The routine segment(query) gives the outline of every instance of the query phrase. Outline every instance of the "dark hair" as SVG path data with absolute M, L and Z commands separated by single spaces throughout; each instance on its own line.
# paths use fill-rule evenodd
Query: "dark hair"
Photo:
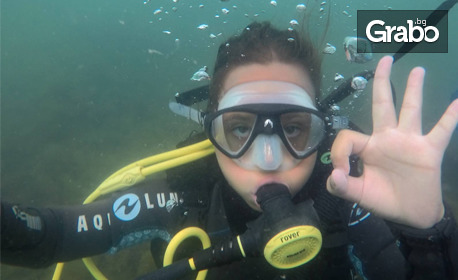
M 233 36 L 228 40 L 220 45 L 217 56 L 210 88 L 210 96 L 208 106 L 208 111 L 215 111 L 217 107 L 223 84 L 230 71 L 239 66 L 255 63 L 266 64 L 276 61 L 291 64 L 297 65 L 302 68 L 309 74 L 315 90 L 317 100 L 319 97 L 321 82 L 321 66 L 322 56 L 305 33 L 302 37 L 297 30 L 280 30 L 275 28 L 268 22 L 254 22 L 246 27 L 240 35 Z

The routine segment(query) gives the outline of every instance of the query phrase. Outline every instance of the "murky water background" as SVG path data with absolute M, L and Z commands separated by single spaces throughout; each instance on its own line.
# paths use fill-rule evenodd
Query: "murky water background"
M 190 80 L 191 75 L 205 64 L 211 69 L 219 44 L 254 20 L 271 20 L 280 28 L 287 28 L 291 19 L 300 20 L 301 15 L 296 9 L 296 4 L 305 3 L 313 17 L 314 31 L 318 34 L 323 31 L 324 22 L 319 11 L 320 2 L 308 1 L 278 0 L 275 7 L 269 0 L 231 1 L 152 0 L 146 4 L 142 1 L 95 1 L 3 0 L 1 6 L 1 199 L 35 205 L 79 204 L 101 182 L 110 174 L 126 164 L 147 156 L 172 149 L 197 126 L 170 112 L 167 106 L 177 92 L 204 84 Z M 424 94 L 424 130 L 429 131 L 450 102 L 450 94 L 458 88 L 456 69 L 458 61 L 458 6 L 449 12 L 449 54 L 408 54 L 394 66 L 392 76 L 400 105 L 409 69 L 419 64 L 427 69 Z M 336 54 L 325 56 L 323 87 L 324 95 L 336 86 L 333 75 L 337 72 L 346 77 L 366 69 L 373 69 L 381 55 L 376 53 L 374 61 L 363 65 L 346 63 L 342 44 L 344 37 L 356 34 L 356 9 L 435 9 L 442 1 L 389 1 L 370 4 L 365 1 L 332 1 L 324 5 L 331 5 L 331 27 L 325 40 L 337 47 Z M 151 260 L 147 259 L 146 249 L 141 250 L 137 247 L 113 257 L 101 257 L 96 260 L 111 279 L 127 279 L 150 270 Z M 458 192 L 457 179 L 458 136 L 455 132 L 444 163 L 444 194 L 457 210 Z M 341 109 L 363 128 L 370 130 L 370 84 L 362 96 L 342 102 Z M 53 268 L 38 271 L 1 265 L 2 279 L 51 279 Z M 91 279 L 79 260 L 65 266 L 63 279 Z M 197 28 L 201 24 L 207 24 L 208 28 L 201 30 Z M 228 9 L 229 13 L 223 13 L 222 8 Z

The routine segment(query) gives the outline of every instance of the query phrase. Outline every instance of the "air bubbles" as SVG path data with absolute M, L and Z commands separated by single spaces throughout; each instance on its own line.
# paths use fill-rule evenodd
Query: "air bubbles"
M 358 91 L 361 91 L 365 89 L 367 85 L 368 81 L 363 77 L 359 76 L 357 76 L 352 79 L 351 86 L 352 88 Z
M 296 10 L 299 12 L 302 12 L 306 10 L 306 5 L 304 4 L 299 4 L 296 6 Z
M 340 107 L 336 104 L 334 104 L 330 106 L 331 110 L 335 112 L 340 111 Z
M 336 47 L 329 43 L 327 43 L 322 52 L 326 54 L 334 54 L 336 51 Z
M 291 27 L 293 27 L 299 24 L 297 20 L 294 19 L 289 22 L 289 23 Z
M 344 76 L 338 73 L 336 73 L 334 79 L 335 82 L 339 81 L 344 79 Z
M 204 30 L 208 28 L 209 26 L 206 24 L 200 24 L 200 25 L 196 27 L 200 30 Z
M 352 17 L 351 13 L 350 15 L 348 11 L 344 10 L 343 12 L 342 10 L 342 14 L 346 15 L 348 17 Z
M 208 68 L 209 67 L 205 66 L 201 68 L 196 72 L 194 73 L 190 80 L 195 81 L 199 81 L 209 80 L 211 79 L 207 72 Z

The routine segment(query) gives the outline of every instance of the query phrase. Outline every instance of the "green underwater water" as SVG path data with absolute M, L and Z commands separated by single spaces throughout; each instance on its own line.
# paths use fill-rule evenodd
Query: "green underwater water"
M 254 20 L 269 20 L 281 28 L 287 28 L 291 19 L 301 20 L 301 14 L 296 9 L 296 4 L 305 3 L 312 18 L 312 31 L 319 37 L 326 23 L 320 10 L 320 1 L 278 0 L 276 7 L 266 0 L 195 1 L 191 0 L 151 0 L 145 4 L 142 0 L 131 1 L 103 0 L 95 1 L 3 0 L 1 7 L 1 199 L 33 205 L 79 205 L 94 188 L 113 172 L 134 161 L 148 156 L 173 149 L 178 142 L 184 140 L 192 130 L 200 130 L 199 126 L 171 113 L 167 106 L 177 92 L 205 84 L 189 80 L 192 74 L 206 64 L 211 72 L 219 44 Z M 422 65 L 427 71 L 424 92 L 423 126 L 425 133 L 430 130 L 450 102 L 450 94 L 458 89 L 457 75 L 458 53 L 458 6 L 449 12 L 449 52 L 445 54 L 408 54 L 393 67 L 392 80 L 397 92 L 397 104 L 401 103 L 407 75 L 412 67 Z M 331 6 L 331 25 L 325 40 L 337 47 L 336 54 L 325 56 L 323 68 L 323 94 L 327 94 L 335 87 L 334 76 L 337 71 L 346 77 L 366 69 L 373 69 L 382 54 L 374 54 L 375 59 L 367 64 L 351 64 L 346 61 L 342 45 L 344 37 L 356 35 L 356 11 L 360 9 L 435 9 L 442 1 L 380 1 L 370 4 L 365 1 L 336 1 L 328 1 L 324 6 Z M 113 257 L 100 256 L 95 260 L 112 279 L 129 279 L 149 271 L 152 264 L 147 255 L 147 246 L 141 245 Z M 443 171 L 444 195 L 458 214 L 458 176 L 457 172 L 458 152 L 458 136 L 456 132 L 446 153 Z M 340 104 L 342 111 L 364 129 L 370 130 L 370 91 L 372 82 L 358 99 L 347 99 Z M 52 279 L 53 268 L 35 270 L 1 265 L 1 279 Z M 74 261 L 66 265 L 62 279 L 92 279 L 80 261 Z M 209 24 L 206 30 L 196 28 L 201 24 Z M 229 9 L 226 15 L 221 8 Z M 162 12 L 153 14 L 159 8 Z

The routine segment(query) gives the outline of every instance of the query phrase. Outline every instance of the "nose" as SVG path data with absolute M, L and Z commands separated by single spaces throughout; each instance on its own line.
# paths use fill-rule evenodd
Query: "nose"
M 283 159 L 283 151 L 282 142 L 278 135 L 274 134 L 269 135 L 263 134 L 259 134 L 256 138 L 253 143 L 253 163 L 260 169 L 266 171 L 274 171 L 279 169 L 282 163 Z

